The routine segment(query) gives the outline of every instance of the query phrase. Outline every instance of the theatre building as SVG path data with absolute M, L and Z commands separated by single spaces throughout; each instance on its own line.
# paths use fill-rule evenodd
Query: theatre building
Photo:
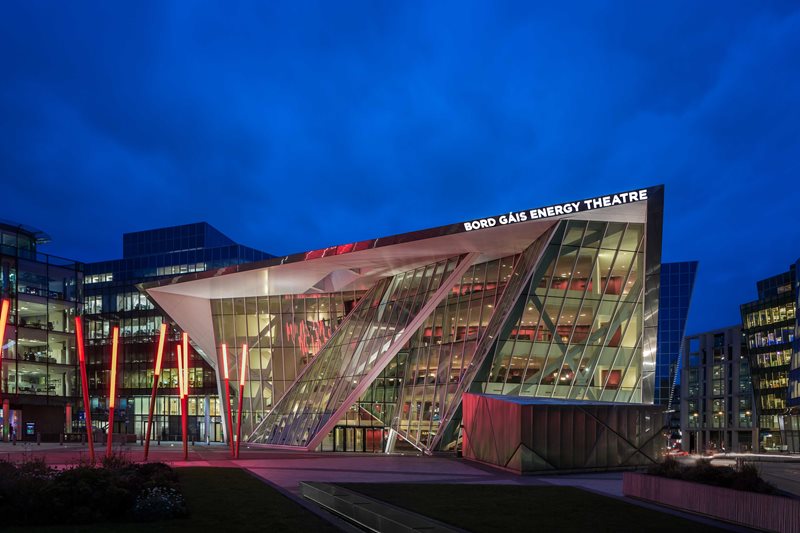
M 658 320 L 663 190 L 661 186 L 494 216 L 400 235 L 368 240 L 204 272 L 192 273 L 141 285 L 154 302 L 190 336 L 196 350 L 216 372 L 218 386 L 222 386 L 222 345 L 228 348 L 233 403 L 238 393 L 241 358 L 246 344 L 243 433 L 248 443 L 271 448 L 302 450 L 393 451 L 405 446 L 425 452 L 462 449 L 466 456 L 518 470 L 587 468 L 643 464 L 654 460 L 663 441 L 663 408 L 653 408 Z
M 237 406 L 241 356 L 247 346 L 242 416 L 244 438 L 249 444 L 280 449 L 306 450 L 393 451 L 406 447 L 427 453 L 459 449 L 468 457 L 519 471 L 598 468 L 645 464 L 655 459 L 663 443 L 663 408 L 653 407 L 658 322 L 663 190 L 658 186 L 496 216 L 180 276 L 140 285 L 161 310 L 189 335 L 196 351 L 216 373 L 218 387 L 224 387 L 222 345 L 228 347 L 232 404 Z

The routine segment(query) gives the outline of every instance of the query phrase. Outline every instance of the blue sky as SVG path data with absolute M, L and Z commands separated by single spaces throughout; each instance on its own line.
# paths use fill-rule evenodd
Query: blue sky
M 2 217 L 42 228 L 55 239 L 43 251 L 87 261 L 119 257 L 122 232 L 206 220 L 240 242 L 278 255 L 660 183 L 667 185 L 663 260 L 699 259 L 701 265 L 688 329 L 698 331 L 738 322 L 738 304 L 755 297 L 755 280 L 783 271 L 800 256 L 800 67 L 800 8 L 791 2 L 559 3 L 559 7 L 493 2 L 131 2 L 30 2 L 5 3 L 0 21 L 0 172 Z

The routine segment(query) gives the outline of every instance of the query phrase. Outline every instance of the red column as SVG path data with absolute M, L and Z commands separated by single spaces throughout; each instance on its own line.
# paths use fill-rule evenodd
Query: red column
M 188 406 L 189 386 L 188 379 L 189 375 L 188 371 L 189 365 L 189 355 L 188 334 L 184 332 L 182 335 L 183 351 L 183 379 L 182 402 L 182 423 L 183 443 L 184 461 L 188 460 Z
M 222 343 L 222 352 L 224 376 L 225 400 L 226 401 L 224 410 L 227 417 L 227 431 L 228 439 L 231 450 L 232 457 L 235 457 L 234 430 L 232 421 L 230 393 L 227 345 Z
M 5 333 L 10 305 L 10 299 L 3 299 L 0 303 L 0 400 L 2 397 L 3 373 L 3 366 L 2 362 L 3 356 L 2 349 L 5 339 Z M 3 429 L 0 427 L 0 441 L 4 440 Z M 4 417 L 4 426 L 8 426 L 9 422 L 6 414 Z
M 87 440 L 89 447 L 90 462 L 94 464 L 95 460 L 92 425 L 90 412 L 91 408 L 89 399 L 88 382 L 85 357 L 82 318 L 78 316 L 75 319 L 76 340 L 78 348 L 79 361 L 81 376 L 81 381 L 85 414 L 85 421 L 87 433 Z
M 237 432 L 235 452 L 235 458 L 238 459 L 240 454 L 241 430 L 241 426 L 243 403 L 243 397 L 244 391 L 247 360 L 247 344 L 243 344 L 242 349 L 242 358 L 240 366 L 239 397 L 238 401 L 237 424 Z
M 162 322 L 160 329 L 160 334 L 154 369 L 154 377 L 149 409 L 148 419 L 144 447 L 144 460 L 147 461 L 148 457 L 149 447 L 156 396 L 160 373 L 166 333 L 167 325 Z
M 113 441 L 113 429 L 115 408 L 117 373 L 117 361 L 118 349 L 119 327 L 115 326 L 112 331 L 112 352 L 110 372 L 109 397 L 109 407 L 107 441 L 106 457 L 111 457 Z

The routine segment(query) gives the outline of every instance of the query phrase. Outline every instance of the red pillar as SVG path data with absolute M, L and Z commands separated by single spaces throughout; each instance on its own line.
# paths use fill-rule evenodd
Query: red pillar
M 110 374 L 109 397 L 109 407 L 107 441 L 106 457 L 111 457 L 113 441 L 113 429 L 115 408 L 117 373 L 117 361 L 118 349 L 119 327 L 115 326 L 112 331 L 112 352 Z
M 247 344 L 243 344 L 242 349 L 242 358 L 240 366 L 239 397 L 238 401 L 237 424 L 237 433 L 235 453 L 235 458 L 238 459 L 240 454 L 241 430 L 241 426 L 243 403 L 243 398 L 245 382 L 247 359 Z
M 235 458 L 234 427 L 232 421 L 230 392 L 229 381 L 228 359 L 227 348 L 227 344 L 222 344 L 222 351 L 224 376 L 225 396 L 225 411 L 227 418 L 227 434 L 232 456 Z
M 149 447 L 156 396 L 160 373 L 166 333 L 167 325 L 162 322 L 160 329 L 160 334 L 154 369 L 154 379 L 149 407 L 148 420 L 144 445 L 144 460 L 147 461 L 148 457 Z
M 81 376 L 81 381 L 85 414 L 85 421 L 87 433 L 87 440 L 89 447 L 90 462 L 94 464 L 95 460 L 92 425 L 90 412 L 91 408 L 89 398 L 87 373 L 85 357 L 82 317 L 77 316 L 75 319 L 76 340 L 78 348 L 79 361 Z
M 2 361 L 3 357 L 2 348 L 5 342 L 5 334 L 10 304 L 10 299 L 3 299 L 0 303 L 0 398 L 2 398 L 3 374 L 3 366 Z M 10 428 L 7 411 L 5 408 L 4 411 L 3 426 Z M 5 436 L 3 430 L 5 428 L 0 428 L 0 441 L 4 440 Z

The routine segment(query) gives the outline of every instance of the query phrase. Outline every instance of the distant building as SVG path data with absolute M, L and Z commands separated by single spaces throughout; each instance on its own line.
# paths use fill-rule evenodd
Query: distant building
M 192 273 L 220 269 L 227 266 L 268 259 L 271 255 L 236 243 L 207 223 L 191 224 L 123 234 L 123 258 L 86 264 L 85 289 L 85 332 L 87 344 L 87 365 L 93 422 L 98 428 L 107 429 L 110 356 L 110 330 L 117 324 L 120 328 L 120 342 L 118 394 L 114 433 L 144 434 L 153 379 L 153 366 L 160 324 L 167 318 L 137 288 L 137 284 Z M 215 370 L 200 357 L 192 345 L 189 372 L 190 395 L 189 402 L 189 433 L 196 440 L 221 441 L 223 435 Z M 179 398 L 177 392 L 177 361 L 175 350 L 181 332 L 171 323 L 154 417 L 153 438 L 179 439 L 181 434 Z
M 797 417 L 790 415 L 790 369 L 797 366 L 797 344 L 795 340 L 797 331 L 797 265 L 792 265 L 788 271 L 757 282 L 758 300 L 741 305 L 742 322 L 747 354 L 751 365 L 758 423 L 760 448 L 767 451 L 788 451 L 799 452 Z M 797 390 L 798 372 L 791 373 L 795 380 L 792 389 Z M 795 394 L 792 401 L 798 404 L 799 395 Z
M 657 346 L 654 403 L 663 406 L 668 415 L 668 429 L 670 446 L 675 446 L 681 438 L 680 429 L 680 356 L 698 265 L 697 261 L 662 263 L 660 277 L 659 304 L 659 322 Z
M 682 352 L 681 401 L 680 413 L 682 437 L 682 448 L 686 451 L 701 453 L 707 450 L 740 452 L 758 450 L 758 433 L 754 426 L 753 394 L 750 377 L 749 363 L 743 349 L 743 340 L 740 325 L 685 336 Z
M 794 265 L 795 276 L 794 281 L 795 311 L 794 310 L 795 319 L 795 332 L 793 342 L 793 351 L 790 365 L 789 384 L 789 396 L 788 400 L 791 416 L 784 418 L 784 430 L 787 431 L 787 436 L 791 441 L 790 445 L 793 450 L 800 451 L 800 407 L 800 274 L 800 258 Z
M 0 220 L 0 297 L 10 299 L 11 304 L 2 351 L 2 379 L 0 383 L 2 438 L 7 441 L 13 436 L 18 440 L 36 440 L 38 433 L 45 439 L 57 440 L 59 435 L 64 429 L 74 403 L 80 395 L 78 387 L 76 349 L 74 339 L 74 317 L 82 312 L 83 264 L 38 252 L 38 246 L 49 241 L 49 236 L 34 228 Z

